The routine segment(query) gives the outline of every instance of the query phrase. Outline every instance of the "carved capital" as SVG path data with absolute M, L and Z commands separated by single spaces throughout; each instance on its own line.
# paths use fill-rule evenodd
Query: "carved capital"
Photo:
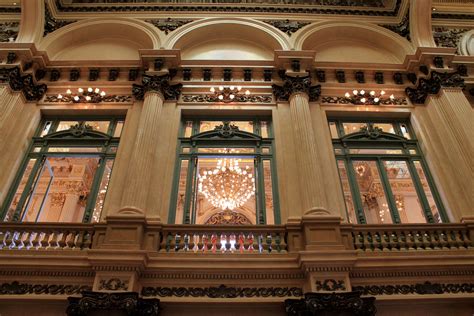
M 442 87 L 457 87 L 464 88 L 464 80 L 461 76 L 459 72 L 455 72 L 451 73 L 446 72 L 442 73 L 443 72 L 432 71 L 429 79 L 421 78 L 418 84 L 414 89 L 409 87 L 405 89 L 406 94 L 413 103 L 417 103 L 421 104 L 425 102 L 426 99 L 429 94 L 437 94 Z
M 283 86 L 276 85 L 272 85 L 273 92 L 277 100 L 282 101 L 288 101 L 291 94 L 302 92 L 302 93 L 306 93 L 309 97 L 309 101 L 316 101 L 319 97 L 321 93 L 321 85 L 311 86 L 311 76 L 299 77 L 292 77 L 284 75 L 280 75 L 284 81 Z
M 137 100 L 143 100 L 144 96 L 146 92 L 153 91 L 161 93 L 166 100 L 177 100 L 181 92 L 182 84 L 169 85 L 172 78 L 168 73 L 167 75 L 157 76 L 152 76 L 144 75 L 142 81 L 142 85 L 134 84 L 133 83 L 132 92 L 134 96 Z
M 9 84 L 12 90 L 16 91 L 20 91 L 24 94 L 25 98 L 29 101 L 37 101 L 41 99 L 46 92 L 47 88 L 47 84 L 40 84 L 38 85 L 34 83 L 33 75 L 29 74 L 22 77 L 19 67 L 15 67 L 10 69 L 8 74 L 8 78 Z

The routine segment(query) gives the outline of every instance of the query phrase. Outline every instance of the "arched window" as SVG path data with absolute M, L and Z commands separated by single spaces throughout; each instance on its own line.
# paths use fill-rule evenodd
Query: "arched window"
M 387 120 L 378 120 L 372 121 L 347 119 L 349 120 L 331 120 L 329 123 L 349 220 L 351 223 L 367 224 L 414 223 L 434 223 L 447 222 L 448 220 L 414 134 L 407 121 Z
M 43 120 L 33 140 L 27 155 L 7 197 L 2 209 L 2 218 L 6 221 L 39 222 L 98 222 L 100 217 L 124 121 L 120 119 L 101 118 L 93 119 L 62 118 Z
M 182 136 L 180 139 L 178 159 L 173 193 L 170 208 L 169 223 L 198 224 L 227 224 L 238 225 L 261 224 L 280 224 L 277 188 L 277 182 L 273 155 L 274 151 L 271 124 L 269 120 L 260 119 L 244 120 L 197 120 L 183 120 Z

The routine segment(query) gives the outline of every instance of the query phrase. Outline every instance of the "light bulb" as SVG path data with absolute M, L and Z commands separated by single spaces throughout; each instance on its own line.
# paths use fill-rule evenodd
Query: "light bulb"
M 74 101 L 77 101 L 75 102 L 79 101 L 79 96 L 74 96 L 73 100 L 74 98 Z
M 239 91 L 243 88 L 240 86 L 238 86 L 237 89 Z
M 219 90 L 221 91 L 225 89 L 224 88 L 223 86 L 219 86 Z
M 365 93 L 364 89 L 363 91 L 362 89 L 360 92 L 361 95 L 364 95 Z
M 250 95 L 250 91 L 248 90 L 246 90 L 245 93 L 245 95 Z
M 84 90 L 82 88 L 78 88 L 78 92 L 81 93 L 83 93 Z
M 57 98 L 60 99 L 62 99 L 64 97 L 60 94 L 58 94 Z
M 92 92 L 93 90 L 90 86 L 87 90 L 88 92 Z
M 89 96 L 87 96 L 85 97 L 86 101 L 90 101 L 91 99 L 91 97 Z
M 103 98 L 106 94 L 105 91 L 101 91 L 103 92 L 100 92 L 100 94 Z
M 367 102 L 366 101 L 366 98 L 362 98 L 360 101 L 363 103 Z
M 350 95 L 347 91 L 345 94 L 346 99 L 347 98 L 351 97 L 350 96 Z
M 72 93 L 73 92 L 69 89 L 68 88 L 66 92 L 68 95 Z
M 235 98 L 235 95 L 231 94 L 229 96 L 231 100 Z
M 390 94 L 390 99 L 393 100 L 395 98 L 393 94 L 391 96 Z
M 223 98 L 223 95 L 219 95 L 218 98 L 219 100 L 223 100 L 224 96 Z
M 234 86 L 230 86 L 230 90 L 234 90 Z
M 374 97 L 374 102 L 379 102 L 380 99 L 376 97 L 375 99 Z
M 94 91 L 95 93 L 99 93 L 100 91 L 99 87 L 98 89 L 97 87 Z
M 382 96 L 385 95 L 385 91 L 382 90 L 380 93 Z
M 356 95 L 358 94 L 358 90 L 353 90 L 353 94 Z
M 210 90 L 210 92 L 214 93 L 215 92 L 215 88 L 213 87 L 211 87 Z
M 372 96 L 376 95 L 375 94 L 375 91 L 370 91 L 369 95 L 370 94 Z

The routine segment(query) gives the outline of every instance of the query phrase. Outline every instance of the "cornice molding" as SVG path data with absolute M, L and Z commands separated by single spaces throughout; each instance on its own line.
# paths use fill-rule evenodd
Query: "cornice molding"
M 77 20 L 58 20 L 54 18 L 49 8 L 48 2 L 46 2 L 44 8 L 45 6 L 45 20 L 43 37 L 51 33 L 60 28 L 72 23 L 77 22 Z
M 446 284 L 442 283 L 433 283 L 426 281 L 427 282 L 405 285 L 375 285 L 353 286 L 353 290 L 361 292 L 364 295 L 373 295 L 377 296 L 384 295 L 406 295 L 417 294 L 421 295 L 438 294 L 446 294 L 469 293 L 474 293 L 474 283 L 450 283 Z

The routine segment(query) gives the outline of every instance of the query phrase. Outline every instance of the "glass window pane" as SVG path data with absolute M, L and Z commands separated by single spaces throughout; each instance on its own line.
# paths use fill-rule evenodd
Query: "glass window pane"
M 340 160 L 337 161 L 339 172 L 339 174 L 343 191 L 346 207 L 348 214 L 350 224 L 351 223 L 357 224 L 358 223 L 355 209 L 354 202 L 352 196 L 350 185 L 344 161 Z
M 124 121 L 117 121 L 114 132 L 113 137 L 120 137 L 123 129 L 124 123 Z
M 52 125 L 52 121 L 46 121 L 44 124 L 40 133 L 41 138 L 42 137 L 48 134 L 50 130 Z
M 14 195 L 11 203 L 9 207 L 6 215 L 4 219 L 6 221 L 11 221 L 13 217 L 15 210 L 17 207 L 24 189 L 29 177 L 30 177 L 32 170 L 36 162 L 36 159 L 30 159 L 27 163 L 26 167 L 24 171 L 17 189 Z
M 267 121 L 262 121 L 260 122 L 261 126 L 261 134 L 262 138 L 268 138 L 270 133 L 269 132 L 269 125 Z
M 331 135 L 331 138 L 335 139 L 340 137 L 338 136 L 340 135 L 338 135 L 336 122 L 329 122 L 329 127 Z
M 363 148 L 359 149 L 351 149 L 350 148 L 349 153 L 354 154 L 377 154 L 375 155 L 382 154 L 401 154 L 403 153 L 401 149 L 372 149 Z
M 114 161 L 113 159 L 108 159 L 105 164 L 105 168 L 101 179 L 99 185 L 98 195 L 97 196 L 96 201 L 91 219 L 91 222 L 100 222 L 101 214 L 105 198 L 108 188 Z
M 402 223 L 426 223 L 426 219 L 424 215 L 423 209 L 419 199 L 406 161 L 384 161 L 383 163 L 387 174 L 398 212 Z
M 238 127 L 240 131 L 244 131 L 252 133 L 254 133 L 254 125 L 253 121 L 231 121 L 230 124 Z M 221 121 L 202 121 L 200 122 L 200 126 L 199 133 L 207 131 L 214 130 L 216 126 L 222 125 L 224 123 Z
M 266 224 L 271 224 L 269 225 L 275 224 L 274 213 L 273 194 L 272 175 L 271 164 L 270 160 L 263 160 L 263 169 L 265 198 L 266 220 Z
M 104 151 L 102 147 L 49 147 L 48 152 L 70 153 L 86 153 L 91 152 L 95 153 Z
M 401 131 L 404 137 L 408 139 L 412 139 L 411 138 L 407 124 L 401 123 L 400 126 Z
M 175 223 L 178 224 L 182 224 L 183 222 L 184 210 L 185 205 L 186 183 L 187 176 L 188 172 L 189 160 L 182 160 L 180 170 L 179 177 L 178 190 L 177 195 L 176 208 Z
M 201 147 L 203 148 L 198 148 L 198 153 L 207 153 L 226 154 L 240 154 L 253 153 L 255 152 L 255 148 L 209 148 Z
M 345 135 L 353 133 L 360 132 L 361 128 L 367 126 L 367 122 L 343 122 L 344 133 Z M 374 127 L 382 128 L 383 132 L 395 134 L 395 130 L 393 124 L 391 123 L 374 123 Z
M 30 221 L 49 222 L 81 222 L 83 217 L 88 197 L 89 197 L 94 177 L 100 161 L 99 157 L 79 157 L 48 157 L 36 184 L 23 221 Z
M 256 220 L 255 181 L 254 157 L 232 156 L 226 156 L 224 157 L 200 157 L 197 166 L 196 192 L 195 219 L 196 224 L 255 224 Z
M 425 174 L 420 161 L 415 161 L 413 162 L 414 164 L 416 169 L 420 180 L 422 184 L 423 190 L 428 201 L 435 223 L 441 223 L 442 221 L 439 210 L 436 204 L 434 199 Z
M 93 130 L 98 131 L 105 133 L 107 134 L 110 123 L 109 121 L 85 121 L 85 124 L 91 127 L 92 127 Z M 57 131 L 61 131 L 70 129 L 73 125 L 79 124 L 79 121 L 60 121 L 56 130 Z
M 70 129 L 73 126 L 80 123 L 77 121 L 60 121 L 56 129 L 56 132 Z
M 191 121 L 186 121 L 184 125 L 184 137 L 190 137 L 192 136 L 192 132 L 193 122 Z
M 375 161 L 354 161 L 353 164 L 355 174 L 360 193 L 367 224 L 388 224 L 393 222 L 390 214 L 389 207 L 384 190 L 379 172 Z

